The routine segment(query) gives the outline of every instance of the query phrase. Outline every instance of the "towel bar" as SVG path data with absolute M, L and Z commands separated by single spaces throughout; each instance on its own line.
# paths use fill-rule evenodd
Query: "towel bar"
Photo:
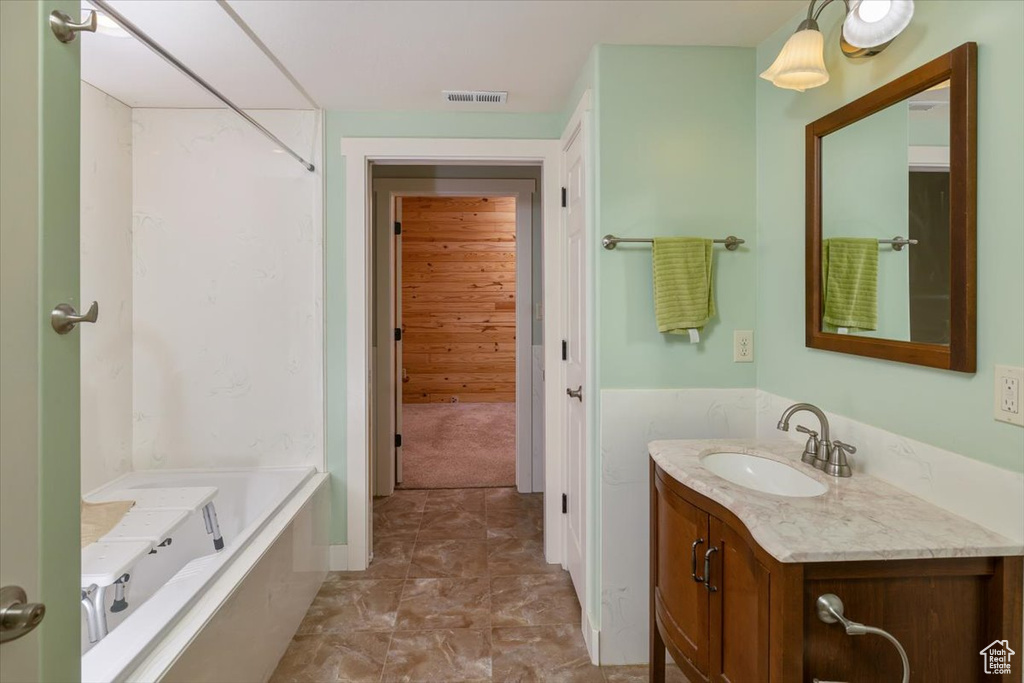
M 603 247 L 608 250 L 615 249 L 619 243 L 653 243 L 654 238 L 622 238 L 609 234 L 603 237 L 602 242 Z M 711 240 L 717 244 L 724 244 L 727 250 L 734 251 L 741 245 L 745 243 L 745 240 L 731 235 L 724 239 L 717 239 Z

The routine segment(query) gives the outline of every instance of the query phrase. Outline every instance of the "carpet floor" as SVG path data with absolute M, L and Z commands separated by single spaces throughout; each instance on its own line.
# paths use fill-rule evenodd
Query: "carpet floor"
M 503 487 L 515 486 L 515 403 L 458 403 L 454 404 L 407 404 L 403 406 L 403 480 L 399 488 L 412 489 Z

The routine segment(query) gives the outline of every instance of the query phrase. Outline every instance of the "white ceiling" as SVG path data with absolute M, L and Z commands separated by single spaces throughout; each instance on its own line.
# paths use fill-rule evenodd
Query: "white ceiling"
M 594 44 L 699 45 L 755 46 L 806 7 L 806 0 L 695 0 L 675 1 L 629 0 L 361 0 L 227 0 L 233 8 L 323 108 L 346 110 L 490 110 L 516 112 L 555 112 L 561 109 Z M 239 105 L 248 108 L 308 108 L 309 104 L 214 0 L 113 0 L 112 5 Z M 150 107 L 209 107 L 219 103 L 133 39 L 87 34 L 83 48 L 83 79 L 130 105 Z M 508 90 L 508 105 L 452 105 L 441 100 L 442 89 Z

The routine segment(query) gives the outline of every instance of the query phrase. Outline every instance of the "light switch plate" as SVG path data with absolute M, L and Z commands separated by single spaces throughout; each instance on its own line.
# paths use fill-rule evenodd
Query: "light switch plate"
M 994 386 L 994 399 L 993 412 L 996 420 L 1024 427 L 1024 407 L 1021 403 L 1024 384 L 1024 368 L 998 365 L 995 367 Z
M 753 337 L 753 330 L 734 330 L 734 362 L 753 362 L 754 358 Z

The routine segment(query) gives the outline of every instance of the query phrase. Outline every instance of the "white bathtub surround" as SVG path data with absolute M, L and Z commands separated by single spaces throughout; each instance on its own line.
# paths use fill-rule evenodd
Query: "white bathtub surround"
M 282 654 L 323 579 L 327 564 L 328 483 L 326 475 L 315 474 L 311 468 L 268 468 L 249 470 L 133 472 L 90 494 L 99 498 L 108 489 L 214 486 L 217 490 L 215 502 L 226 547 L 215 554 L 200 515 L 193 515 L 175 535 L 173 544 L 141 559 L 132 571 L 126 612 L 108 613 L 110 633 L 82 656 L 82 681 L 159 680 L 176 660 L 211 665 L 200 644 L 226 641 L 221 625 L 228 622 L 245 636 L 245 647 L 232 640 L 220 656 L 239 668 L 242 655 L 251 667 L 261 662 L 264 673 L 244 680 L 265 680 Z M 274 610 L 274 620 L 260 612 Z M 214 680 L 235 680 L 229 674 Z M 86 638 L 82 649 L 90 648 Z M 187 680 L 211 680 L 191 677 Z
M 825 406 L 820 406 L 828 418 L 832 436 L 857 447 L 857 453 L 848 457 L 855 476 L 867 474 L 1017 542 L 1024 540 L 1024 474 L 1003 469 L 829 412 Z M 797 401 L 758 390 L 756 436 L 763 438 L 785 436 L 775 428 L 784 410 Z M 818 431 L 817 418 L 802 412 L 794 415 L 788 437 L 802 445 L 807 437 L 794 431 L 798 423 Z
M 741 438 L 754 436 L 756 391 L 751 388 L 733 389 L 603 390 L 601 394 L 601 457 L 600 510 L 602 610 L 600 628 L 601 664 L 634 664 L 646 662 L 648 657 L 649 507 L 649 457 L 647 445 L 651 440 L 679 438 Z
M 255 111 L 253 115 L 295 149 L 310 156 L 319 171 L 310 173 L 231 112 L 222 110 L 135 109 L 134 114 L 134 469 L 307 465 L 323 468 L 322 191 L 319 120 L 313 111 Z
M 328 567 L 330 571 L 348 571 L 348 548 L 347 544 L 333 544 L 329 546 L 328 557 Z
M 81 301 L 71 302 L 83 312 L 94 299 L 100 303 L 98 324 L 80 326 L 81 388 L 81 491 L 89 491 L 129 471 L 132 461 L 132 109 L 83 81 L 81 85 L 80 291 Z
M 653 441 L 650 445 L 651 457 L 667 474 L 694 491 L 718 503 L 735 514 L 764 550 L 780 561 L 801 563 L 818 562 L 918 559 L 950 557 L 992 557 L 1024 554 L 1024 544 L 1007 538 L 860 471 L 849 478 L 835 478 L 801 462 L 802 445 L 783 438 L 766 439 Z M 705 467 L 701 459 L 707 454 L 721 451 L 747 453 L 790 465 L 798 471 L 828 486 L 826 493 L 815 497 L 789 497 L 759 492 L 722 479 Z

